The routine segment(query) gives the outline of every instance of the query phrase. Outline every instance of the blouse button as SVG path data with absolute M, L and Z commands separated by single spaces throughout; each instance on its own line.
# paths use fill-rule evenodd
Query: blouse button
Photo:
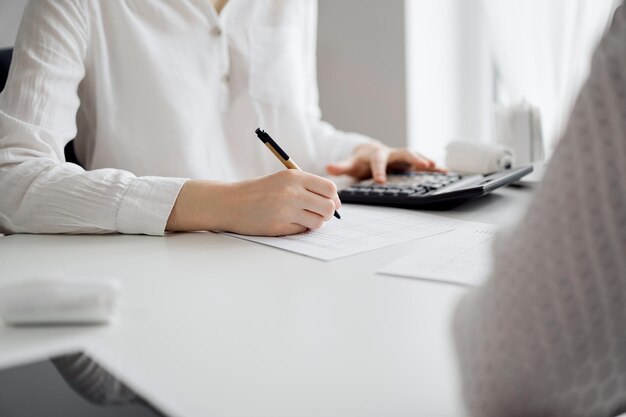
M 218 37 L 222 35 L 222 29 L 220 27 L 216 26 L 211 30 L 211 34 L 216 37 Z

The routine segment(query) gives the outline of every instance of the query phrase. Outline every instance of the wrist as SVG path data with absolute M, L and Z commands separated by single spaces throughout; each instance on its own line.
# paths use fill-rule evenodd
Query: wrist
M 230 211 L 229 206 L 231 201 L 232 185 L 213 181 L 199 180 L 189 180 L 182 187 L 168 219 L 166 231 L 193 231 L 208 230 L 215 231 L 228 230 L 230 218 Z

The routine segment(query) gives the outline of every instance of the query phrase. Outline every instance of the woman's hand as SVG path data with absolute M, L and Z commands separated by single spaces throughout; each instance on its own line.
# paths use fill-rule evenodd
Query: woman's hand
M 335 184 L 331 181 L 302 171 L 287 170 L 268 176 L 232 184 L 226 184 L 197 180 L 188 181 L 181 190 L 167 224 L 166 231 L 184 231 L 201 230 L 226 231 L 249 235 L 278 236 L 300 233 L 310 229 L 317 229 L 333 217 L 334 212 L 341 206 Z
M 396 171 L 427 171 L 444 172 L 432 161 L 419 154 L 406 149 L 398 149 L 390 148 L 379 142 L 374 141 L 357 146 L 352 157 L 344 161 L 327 166 L 327 172 L 332 175 L 348 175 L 360 180 L 372 177 L 377 183 L 384 183 L 386 180 L 386 173 Z

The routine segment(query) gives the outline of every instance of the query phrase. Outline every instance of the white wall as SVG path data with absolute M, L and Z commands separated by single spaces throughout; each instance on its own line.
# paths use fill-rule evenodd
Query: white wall
M 319 20 L 318 73 L 322 112 L 325 119 L 341 129 L 359 132 L 379 139 L 396 146 L 404 146 L 406 139 L 404 48 L 404 0 L 319 0 Z M 22 11 L 28 0 L 0 0 L 0 48 L 13 45 Z
M 363 133 L 394 146 L 406 146 L 406 98 L 404 24 L 404 0 L 319 0 L 318 69 L 321 108 L 325 119 L 341 129 Z
M 0 0 L 0 48 L 8 47 L 13 45 L 23 10 L 28 0 Z

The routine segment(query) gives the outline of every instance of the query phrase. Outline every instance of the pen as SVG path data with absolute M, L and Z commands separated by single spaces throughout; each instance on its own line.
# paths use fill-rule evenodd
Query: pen
M 264 131 L 259 128 L 258 127 L 255 131 L 258 137 L 268 148 L 280 161 L 287 169 L 291 169 L 302 170 L 287 154 L 271 137 L 271 136 Z M 335 211 L 333 216 L 340 220 L 341 218 L 337 211 Z

